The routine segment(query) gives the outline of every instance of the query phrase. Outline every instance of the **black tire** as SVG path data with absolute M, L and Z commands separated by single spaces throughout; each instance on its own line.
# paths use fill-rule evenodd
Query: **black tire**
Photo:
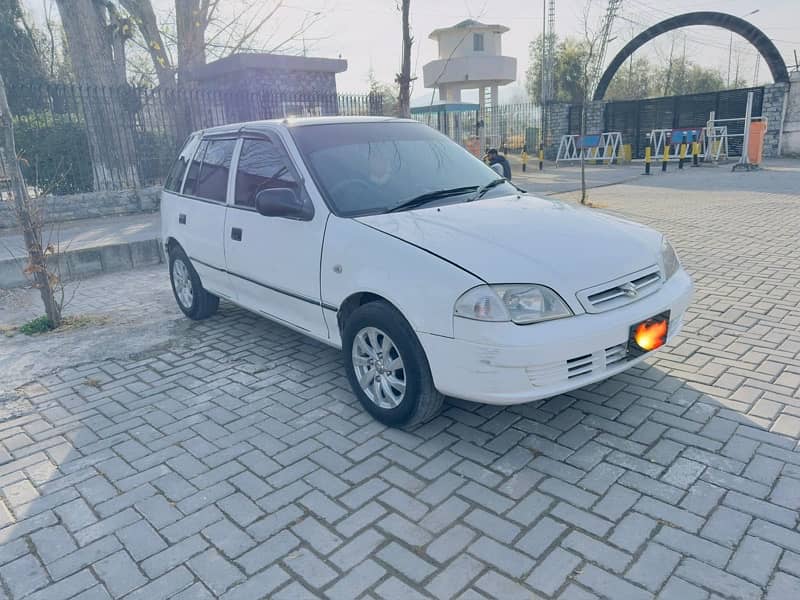
M 219 297 L 205 290 L 197 273 L 188 257 L 180 247 L 175 245 L 169 249 L 169 271 L 172 290 L 177 303 L 182 312 L 188 317 L 194 320 L 201 320 L 210 317 L 217 311 L 219 303 Z M 188 279 L 191 284 L 191 297 L 192 301 L 190 305 L 185 304 L 176 288 L 176 263 L 183 264 L 188 274 Z
M 346 372 L 352 388 L 362 405 L 376 420 L 388 426 L 409 428 L 427 421 L 436 416 L 440 411 L 444 398 L 435 388 L 426 356 L 412 328 L 401 314 L 388 303 L 378 301 L 365 304 L 356 309 L 347 319 L 343 329 L 343 355 Z M 373 402 L 360 385 L 353 358 L 353 348 L 356 336 L 367 328 L 375 328 L 386 334 L 393 343 L 402 360 L 405 386 L 405 393 L 397 406 L 393 408 L 384 408 Z

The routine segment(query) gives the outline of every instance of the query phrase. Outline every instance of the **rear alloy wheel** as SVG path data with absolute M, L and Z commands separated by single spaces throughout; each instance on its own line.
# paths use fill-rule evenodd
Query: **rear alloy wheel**
M 205 290 L 197 273 L 183 250 L 178 246 L 173 246 L 169 252 L 170 279 L 174 295 L 178 305 L 182 312 L 188 317 L 195 320 L 201 320 L 209 317 L 217 311 L 219 303 L 219 297 Z
M 429 420 L 438 414 L 444 398 L 435 388 L 426 356 L 412 328 L 399 312 L 386 302 L 376 301 L 360 306 L 347 319 L 343 332 L 343 350 L 347 375 L 354 392 L 365 409 L 377 420 L 389 426 L 410 427 Z

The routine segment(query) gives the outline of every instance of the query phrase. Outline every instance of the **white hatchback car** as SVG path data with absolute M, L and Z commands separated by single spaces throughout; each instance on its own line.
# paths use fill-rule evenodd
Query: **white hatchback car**
M 228 125 L 195 133 L 188 140 L 166 181 L 161 208 L 163 235 L 174 293 L 180 309 L 193 320 L 211 316 L 221 297 L 343 351 L 347 375 L 360 402 L 379 421 L 394 426 L 420 423 L 436 414 L 445 396 L 502 405 L 533 401 L 573 390 L 626 370 L 677 334 L 694 288 L 668 241 L 655 230 L 599 212 L 525 194 L 451 140 L 425 125 L 407 120 L 380 118 L 321 118 Z

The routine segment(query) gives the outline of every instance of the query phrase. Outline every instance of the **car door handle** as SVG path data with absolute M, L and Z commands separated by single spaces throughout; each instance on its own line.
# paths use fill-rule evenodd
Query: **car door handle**
M 242 229 L 240 228 L 232 228 L 231 231 L 231 239 L 235 241 L 241 241 L 242 239 Z

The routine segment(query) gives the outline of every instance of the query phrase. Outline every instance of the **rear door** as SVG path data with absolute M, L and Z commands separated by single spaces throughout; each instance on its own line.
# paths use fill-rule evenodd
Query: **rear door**
M 313 216 L 306 220 L 262 216 L 255 209 L 255 196 L 261 190 L 271 188 L 293 188 L 304 203 L 314 204 L 284 144 L 275 132 L 243 137 L 239 154 L 232 202 L 229 206 L 224 237 L 228 270 L 236 288 L 238 303 L 265 315 L 284 322 L 320 338 L 328 339 L 328 331 L 324 321 L 320 298 L 320 259 L 327 214 L 326 210 L 315 210 Z
M 224 297 L 235 299 L 226 270 L 225 251 L 223 241 L 227 193 L 231 180 L 230 173 L 233 154 L 237 141 L 234 137 L 204 138 L 200 143 L 187 171 L 181 194 L 177 203 L 180 209 L 175 216 L 180 224 L 175 229 L 181 233 L 178 239 L 198 273 L 205 288 Z

